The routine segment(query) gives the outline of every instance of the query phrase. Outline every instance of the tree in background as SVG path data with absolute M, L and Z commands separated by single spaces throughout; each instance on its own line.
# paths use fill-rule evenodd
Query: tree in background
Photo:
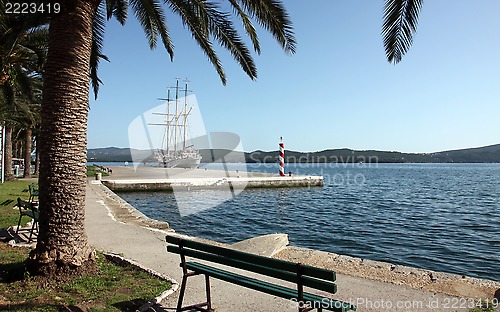
M 46 25 L 47 21 L 39 18 L 20 19 L 17 15 L 8 14 L 0 15 L 0 59 L 1 63 L 0 88 L 0 120 L 5 121 L 6 133 L 5 155 L 6 181 L 14 178 L 12 170 L 12 138 L 14 127 L 18 128 L 18 132 L 23 128 L 24 138 L 24 156 L 25 164 L 24 177 L 30 177 L 31 143 L 32 139 L 31 134 L 33 125 L 39 124 L 39 110 L 41 102 L 42 82 L 41 75 L 47 52 L 47 46 L 48 30 Z

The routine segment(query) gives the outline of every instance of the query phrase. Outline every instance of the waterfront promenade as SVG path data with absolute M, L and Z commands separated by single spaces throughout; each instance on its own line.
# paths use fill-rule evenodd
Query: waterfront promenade
M 167 253 L 165 240 L 166 230 L 160 230 L 162 226 L 153 222 L 149 224 L 136 216 L 126 218 L 127 213 L 117 211 L 121 205 L 116 203 L 116 196 L 96 181 L 90 180 L 87 186 L 86 211 L 86 227 L 90 242 L 96 249 L 118 254 L 135 261 L 146 267 L 171 277 L 177 281 L 181 280 L 181 269 L 179 265 L 179 255 Z M 459 298 L 438 293 L 409 287 L 405 285 L 400 285 L 347 275 L 337 274 L 338 290 L 335 299 L 346 301 L 350 301 L 358 306 L 358 311 L 470 311 L 466 306 L 462 307 L 458 303 Z M 213 279 L 212 287 L 213 305 L 220 311 L 297 311 L 289 301 Z M 197 277 L 189 280 L 185 303 L 188 304 L 203 301 L 204 289 L 203 277 Z M 175 307 L 177 299 L 177 291 L 161 302 L 161 307 L 170 309 Z
M 259 172 L 250 172 L 235 170 L 217 170 L 168 168 L 139 166 L 135 168 L 132 166 L 118 166 L 112 168 L 112 175 L 102 178 L 103 182 L 106 186 L 115 191 L 163 191 L 180 190 L 207 189 L 211 188 L 220 189 L 225 189 L 242 190 L 246 188 L 266 188 L 289 187 L 300 187 L 323 186 L 323 176 L 314 176 L 292 175 L 280 176 L 276 174 L 263 173 Z

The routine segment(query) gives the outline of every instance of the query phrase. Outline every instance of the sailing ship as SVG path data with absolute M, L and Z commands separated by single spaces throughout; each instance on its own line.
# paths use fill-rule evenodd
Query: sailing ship
M 152 113 L 156 115 L 162 115 L 165 119 L 164 123 L 149 124 L 152 125 L 157 125 L 165 127 L 165 131 L 163 135 L 161 148 L 155 150 L 154 157 L 157 163 L 154 165 L 166 168 L 182 168 L 193 169 L 197 168 L 200 164 L 202 157 L 193 144 L 188 145 L 188 139 L 187 135 L 188 127 L 188 118 L 193 108 L 188 108 L 187 98 L 188 88 L 187 80 L 185 80 L 185 90 L 179 90 L 179 79 L 177 78 L 175 87 L 171 88 L 175 90 L 175 99 L 170 98 L 170 87 L 168 90 L 168 95 L 167 99 L 159 99 L 167 101 L 166 112 Z M 180 103 L 179 96 L 179 91 L 184 92 L 184 104 Z

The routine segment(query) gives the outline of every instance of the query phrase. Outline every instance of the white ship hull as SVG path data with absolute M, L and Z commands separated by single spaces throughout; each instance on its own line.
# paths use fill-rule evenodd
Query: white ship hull
M 157 166 L 167 168 L 177 168 L 194 169 L 198 168 L 202 160 L 202 156 L 196 151 L 192 151 L 183 153 L 177 157 L 162 155 L 161 153 L 157 152 L 156 157 L 158 162 Z
M 198 168 L 200 164 L 201 160 L 201 156 L 199 157 L 191 157 L 178 159 L 173 162 L 176 162 L 172 168 L 177 168 L 194 169 Z

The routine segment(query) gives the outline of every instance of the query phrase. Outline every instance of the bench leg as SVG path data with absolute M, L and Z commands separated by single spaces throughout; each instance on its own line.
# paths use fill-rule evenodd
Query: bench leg
M 31 229 L 29 238 L 28 243 L 30 243 L 32 239 L 33 232 L 35 228 L 35 226 L 37 223 L 33 218 L 33 222 L 32 227 Z M 38 230 L 38 225 L 37 228 Z
M 182 311 L 182 304 L 186 287 L 187 279 L 188 275 L 184 274 L 182 280 L 181 286 L 179 294 L 178 302 L 176 311 L 178 312 Z
M 181 286 L 179 293 L 178 303 L 177 305 L 176 312 L 196 310 L 201 311 L 208 311 L 213 312 L 211 305 L 211 300 L 210 287 L 209 276 L 205 274 L 206 294 L 207 298 L 207 302 L 203 303 L 196 304 L 184 307 L 182 305 L 186 287 L 187 282 L 187 278 L 197 274 L 189 273 L 184 275 L 183 276 Z M 202 308 L 207 305 L 207 308 Z
M 211 299 L 210 286 L 209 275 L 205 275 L 206 290 L 207 306 L 208 311 L 212 311 L 211 303 Z
M 18 234 L 18 233 L 20 226 L 22 218 L 22 216 L 21 214 L 18 222 L 18 225 L 16 230 L 16 234 Z

